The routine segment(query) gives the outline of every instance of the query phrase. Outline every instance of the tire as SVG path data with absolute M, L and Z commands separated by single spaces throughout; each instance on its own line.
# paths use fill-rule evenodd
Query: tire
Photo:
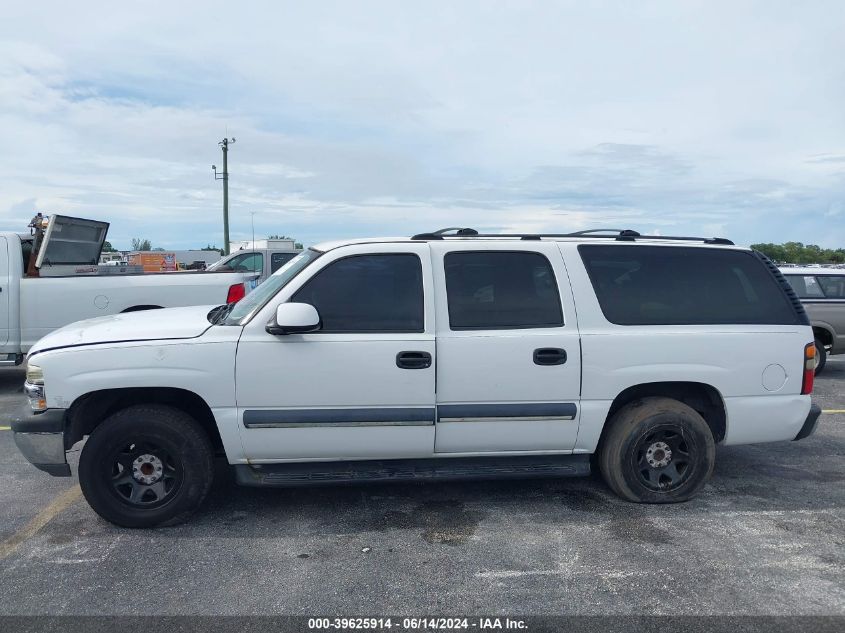
M 827 356 L 827 352 L 825 347 L 823 343 L 820 339 L 815 339 L 816 355 L 816 360 L 815 375 L 820 374 L 823 370 L 826 364 Z
M 126 528 L 145 528 L 172 525 L 185 521 L 203 502 L 213 481 L 213 449 L 207 434 L 194 419 L 182 411 L 162 405 L 137 405 L 116 412 L 96 427 L 85 444 L 79 461 L 79 479 L 83 494 L 94 511 L 107 521 Z
M 701 490 L 711 475 L 715 464 L 715 442 L 710 428 L 698 412 L 677 400 L 661 397 L 650 397 L 628 403 L 607 422 L 610 426 L 599 450 L 599 468 L 606 483 L 617 495 L 629 501 L 641 503 L 674 503 L 689 500 Z

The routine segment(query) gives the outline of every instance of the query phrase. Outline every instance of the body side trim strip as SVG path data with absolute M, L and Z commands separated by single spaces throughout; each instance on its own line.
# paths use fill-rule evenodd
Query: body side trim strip
M 332 426 L 421 426 L 435 424 L 435 408 L 412 408 L 287 409 L 250 409 L 243 412 L 243 423 L 246 428 L 286 428 Z M 520 403 L 516 404 L 478 404 L 440 405 L 437 409 L 437 420 L 444 423 L 463 422 L 511 422 L 557 420 L 575 420 L 578 407 L 573 403 Z
M 435 418 L 435 408 L 362 408 L 340 409 L 282 409 L 246 410 L 243 414 L 243 423 L 246 428 L 285 428 L 305 426 L 339 425 L 346 426 L 399 425 L 433 425 Z
M 508 404 L 458 404 L 438 405 L 437 410 L 439 420 L 459 418 L 536 418 L 557 419 L 566 418 L 571 419 L 575 417 L 577 412 L 577 406 L 573 403 L 512 403 Z
M 505 417 L 499 416 L 477 417 L 440 417 L 437 423 L 474 422 L 520 422 L 543 421 L 566 420 L 573 420 L 575 416 L 568 416 L 555 415 L 551 416 L 509 416 Z
M 287 422 L 253 423 L 245 424 L 246 428 L 254 429 L 269 428 L 312 428 L 363 427 L 386 426 L 433 426 L 433 421 L 422 421 L 398 420 L 396 421 L 354 421 L 346 422 L 340 421 L 318 422 Z

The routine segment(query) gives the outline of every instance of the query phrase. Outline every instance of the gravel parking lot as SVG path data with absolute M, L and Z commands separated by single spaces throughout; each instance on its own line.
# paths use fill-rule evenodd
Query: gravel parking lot
M 598 479 L 365 486 L 285 491 L 237 488 L 223 467 L 207 504 L 189 524 L 169 529 L 134 531 L 116 528 L 99 519 L 83 501 L 73 479 L 55 479 L 32 468 L 17 451 L 7 428 L 0 430 L 0 572 L 3 591 L 0 614 L 327 614 L 350 615 L 397 614 L 722 614 L 845 615 L 845 414 L 826 413 L 815 436 L 801 442 L 720 448 L 714 477 L 700 498 L 680 506 L 636 506 L 616 499 Z M 833 359 L 817 382 L 816 401 L 826 410 L 845 410 L 845 361 Z M 22 370 L 0 370 L 0 425 L 21 402 Z

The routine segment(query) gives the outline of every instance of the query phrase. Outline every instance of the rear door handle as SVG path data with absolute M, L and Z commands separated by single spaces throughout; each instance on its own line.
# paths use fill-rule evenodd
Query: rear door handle
M 545 366 L 560 365 L 565 363 L 567 359 L 567 355 L 565 349 L 555 348 L 539 348 L 534 350 L 533 355 L 533 360 L 535 364 Z
M 432 358 L 430 353 L 419 351 L 404 351 L 398 353 L 396 356 L 396 366 L 403 369 L 423 369 L 431 367 Z

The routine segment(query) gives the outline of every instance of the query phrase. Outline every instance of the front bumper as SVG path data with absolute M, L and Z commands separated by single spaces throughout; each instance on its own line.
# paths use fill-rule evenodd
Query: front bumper
M 71 471 L 66 459 L 64 434 L 66 409 L 49 409 L 40 413 L 33 413 L 27 404 L 23 409 L 12 419 L 11 426 L 14 441 L 25 458 L 37 468 L 54 476 L 71 476 Z
M 819 418 L 822 411 L 820 407 L 816 404 L 812 404 L 810 411 L 800 431 L 795 437 L 793 441 L 804 439 L 808 437 L 814 433 L 817 427 Z

